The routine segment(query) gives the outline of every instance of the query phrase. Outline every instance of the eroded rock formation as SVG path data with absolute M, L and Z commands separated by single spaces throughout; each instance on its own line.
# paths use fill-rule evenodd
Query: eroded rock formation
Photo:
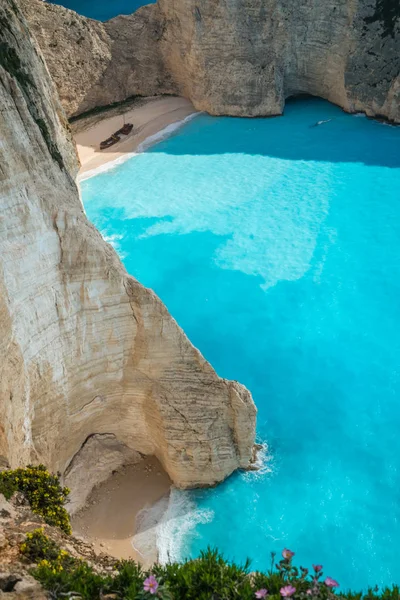
M 120 16 L 104 24 L 80 17 L 71 11 L 34 0 L 23 0 L 30 21 L 60 92 L 60 97 L 69 115 L 77 114 L 96 106 L 119 100 L 131 95 L 150 95 L 162 93 L 178 93 L 190 99 L 197 109 L 217 115 L 259 116 L 281 114 L 287 97 L 300 94 L 309 94 L 325 98 L 350 112 L 363 111 L 372 116 L 381 116 L 400 123 L 400 4 L 394 0 L 214 0 L 158 0 L 157 4 L 144 7 L 129 17 Z
M 157 11 L 151 6 L 144 7 L 131 16 L 121 16 L 104 23 L 85 18 L 61 6 L 46 3 L 39 0 L 19 0 L 27 16 L 32 30 L 36 36 L 46 60 L 47 65 L 55 82 L 63 105 L 69 117 L 82 113 L 95 107 L 121 101 L 135 95 L 146 96 L 162 94 L 178 94 L 179 90 L 166 68 L 159 43 L 162 33 L 162 22 Z
M 160 10 L 165 20 L 164 34 L 161 43 L 167 66 L 185 95 L 189 97 L 197 108 L 215 114 L 223 114 L 253 116 L 279 114 L 283 111 L 285 99 L 293 95 L 310 94 L 324 98 L 351 112 L 361 110 L 373 115 L 381 114 L 393 120 L 400 120 L 400 7 L 389 27 L 381 16 L 376 14 L 378 4 L 389 4 L 395 12 L 393 0 L 244 0 L 240 2 L 196 0 L 159 0 Z
M 25 21 L 14 0 L 2 0 L 0 7 L 0 347 L 0 455 L 7 456 L 12 466 L 43 461 L 51 470 L 74 470 L 73 458 L 92 434 L 110 434 L 104 450 L 116 452 L 116 441 L 133 451 L 158 457 L 174 482 L 181 487 L 215 484 L 239 467 L 247 467 L 251 456 L 255 424 L 255 408 L 249 393 L 241 384 L 221 379 L 192 345 L 158 298 L 127 274 L 117 255 L 85 217 L 74 179 L 79 167 L 64 115 L 41 54 L 32 41 Z M 81 469 L 91 470 L 89 451 Z M 91 476 L 80 481 L 89 488 L 95 483 Z

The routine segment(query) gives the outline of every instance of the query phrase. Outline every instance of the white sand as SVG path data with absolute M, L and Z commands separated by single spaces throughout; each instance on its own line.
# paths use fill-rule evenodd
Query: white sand
M 115 161 L 128 154 L 135 152 L 140 144 L 150 137 L 163 130 L 174 123 L 180 122 L 196 112 L 192 104 L 185 98 L 164 96 L 166 97 L 141 99 L 132 103 L 132 106 L 119 107 L 106 112 L 79 120 L 72 124 L 72 128 L 81 165 L 80 175 L 99 168 L 107 163 Z M 127 136 L 121 136 L 121 141 L 106 150 L 100 151 L 100 142 L 108 138 L 123 125 L 123 117 L 126 123 L 134 124 L 133 131 Z
M 136 516 L 143 508 L 151 506 L 169 493 L 171 482 L 168 476 L 157 459 L 152 456 L 135 465 L 125 467 L 114 474 L 105 482 L 97 487 L 89 497 L 86 507 L 71 519 L 74 533 L 83 536 L 93 543 L 96 551 L 105 553 L 118 558 L 131 558 L 143 562 L 142 557 L 133 549 L 132 538 L 136 530 Z

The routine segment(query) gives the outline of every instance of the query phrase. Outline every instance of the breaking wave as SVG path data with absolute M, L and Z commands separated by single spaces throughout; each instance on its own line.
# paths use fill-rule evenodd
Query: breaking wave
M 191 493 L 172 488 L 169 497 L 165 497 L 152 506 L 144 509 L 137 515 L 137 525 L 136 532 L 132 540 L 132 546 L 142 557 L 147 564 L 157 560 L 162 564 L 183 559 L 189 557 L 190 541 L 197 536 L 196 529 L 197 525 L 211 522 L 214 516 L 213 511 L 209 510 L 199 509 L 191 497 Z

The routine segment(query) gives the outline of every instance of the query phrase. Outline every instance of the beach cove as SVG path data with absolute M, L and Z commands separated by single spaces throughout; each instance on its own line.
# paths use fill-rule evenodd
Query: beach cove
M 132 157 L 137 152 L 141 152 L 170 134 L 188 120 L 196 116 L 197 112 L 189 101 L 183 98 L 173 97 L 154 97 L 152 98 L 138 98 L 102 113 L 90 115 L 74 121 L 71 125 L 81 166 L 79 173 L 79 180 L 81 181 L 107 169 L 110 163 L 117 165 Z M 133 124 L 133 131 L 127 136 L 122 136 L 122 140 L 106 150 L 100 151 L 99 147 L 101 142 L 122 126 L 124 121 Z

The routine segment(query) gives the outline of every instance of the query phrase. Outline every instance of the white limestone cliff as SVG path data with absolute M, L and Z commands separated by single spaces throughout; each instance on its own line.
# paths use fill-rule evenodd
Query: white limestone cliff
M 118 443 L 126 456 L 138 453 L 157 456 L 176 485 L 182 488 L 216 484 L 238 468 L 248 467 L 253 446 L 256 410 L 250 394 L 241 384 L 219 378 L 210 365 L 192 345 L 156 295 L 127 274 L 117 255 L 85 216 L 75 182 L 78 167 L 76 155 L 63 111 L 41 54 L 31 38 L 27 24 L 14 0 L 0 0 L 0 329 L 0 455 L 5 455 L 13 466 L 42 462 L 55 471 L 74 472 L 74 458 L 90 436 L 108 434 L 100 447 L 116 452 Z M 91 476 L 79 479 L 83 497 L 95 482 Z M 91 453 L 87 451 L 88 461 L 81 461 L 82 471 L 91 470 Z
M 137 10 L 133 15 L 117 17 L 105 23 L 93 21 L 66 9 L 36 0 L 21 1 L 59 90 L 61 100 L 69 116 L 134 95 L 179 94 L 191 100 L 195 107 L 215 115 L 260 116 L 282 114 L 286 98 L 301 94 L 319 96 L 340 106 L 348 112 L 362 111 L 371 116 L 379 116 L 400 124 L 400 3 L 395 0 L 253 0 L 161 0 Z

